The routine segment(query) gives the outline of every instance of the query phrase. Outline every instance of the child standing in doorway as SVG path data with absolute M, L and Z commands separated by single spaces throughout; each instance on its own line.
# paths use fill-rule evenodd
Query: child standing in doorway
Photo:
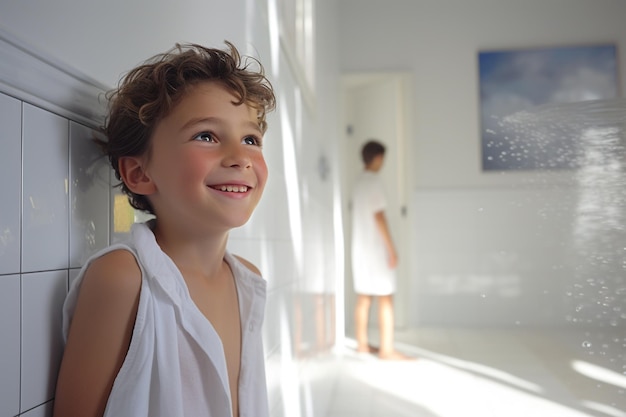
M 110 96 L 110 112 L 104 127 L 107 140 L 102 145 L 132 206 L 155 216 L 150 222 L 133 224 L 128 243 L 115 244 L 90 258 L 70 290 L 64 308 L 64 334 L 66 345 L 58 379 L 54 411 L 55 417 L 126 416 L 139 417 L 268 416 L 268 410 L 261 331 L 267 286 L 255 266 L 226 250 L 229 231 L 247 222 L 261 197 L 268 174 L 261 146 L 266 127 L 266 113 L 275 107 L 275 97 L 261 65 L 242 58 L 231 43 L 226 51 L 193 44 L 179 45 L 129 72 Z
M 395 350 L 393 342 L 394 334 L 393 294 L 396 290 L 396 281 L 395 270 L 398 261 L 397 254 L 385 214 L 387 204 L 384 187 L 378 174 L 383 165 L 385 153 L 385 146 L 377 140 L 370 140 L 363 145 L 361 152 L 364 169 L 354 185 L 352 196 L 352 265 L 354 289 L 357 296 L 355 311 L 355 328 L 357 343 L 357 351 L 363 353 L 377 353 L 380 359 L 403 360 L 410 358 Z M 375 297 L 379 303 L 380 346 L 376 348 L 368 343 L 368 322 L 371 303 Z

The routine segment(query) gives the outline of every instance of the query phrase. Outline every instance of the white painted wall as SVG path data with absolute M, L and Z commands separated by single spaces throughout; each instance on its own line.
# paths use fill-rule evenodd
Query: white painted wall
M 341 72 L 410 71 L 414 78 L 413 136 L 407 161 L 410 171 L 410 214 L 412 218 L 411 273 L 405 278 L 411 286 L 409 320 L 410 324 L 487 325 L 559 325 L 569 323 L 606 325 L 610 322 L 623 326 L 626 321 L 621 315 L 626 309 L 624 297 L 607 296 L 603 291 L 618 294 L 624 283 L 622 262 L 624 234 L 611 225 L 625 220 L 625 204 L 620 198 L 624 182 L 623 170 L 619 181 L 598 178 L 590 182 L 584 172 L 546 173 L 513 172 L 487 173 L 481 171 L 477 51 L 485 49 L 555 46 L 615 42 L 620 50 L 626 49 L 626 33 L 623 29 L 626 3 L 621 1 L 599 0 L 446 0 L 339 0 Z M 582 238 L 578 226 L 586 220 L 582 202 L 591 194 L 599 201 L 610 201 L 612 211 L 595 208 L 593 232 Z M 626 68 L 626 54 L 619 53 L 619 68 Z M 622 92 L 626 78 L 621 74 Z
M 249 224 L 231 234 L 230 249 L 254 262 L 268 281 L 268 297 L 264 335 L 271 414 L 276 417 L 323 415 L 331 394 L 330 387 L 310 393 L 307 363 L 300 358 L 329 348 L 335 337 L 331 323 L 334 292 L 337 286 L 336 247 L 334 196 L 339 188 L 336 145 L 338 134 L 338 50 L 336 44 L 336 3 L 330 0 L 319 0 L 313 3 L 317 25 L 323 25 L 323 30 L 314 29 L 317 52 L 314 94 L 305 94 L 298 69 L 291 64 L 281 44 L 277 28 L 272 26 L 277 8 L 274 0 L 207 0 L 159 1 L 133 0 L 100 2 L 27 0 L 10 1 L 0 3 L 0 38 L 5 38 L 58 67 L 107 88 L 115 86 L 121 75 L 145 59 L 172 47 L 175 42 L 192 42 L 221 47 L 224 40 L 232 41 L 244 54 L 254 56 L 262 62 L 278 96 L 278 110 L 270 115 L 264 148 L 270 175 L 263 200 Z M 59 352 L 57 321 L 48 326 L 37 317 L 54 317 L 61 303 L 57 289 L 77 272 L 64 255 L 63 260 L 53 259 L 53 264 L 60 284 L 52 288 L 40 287 L 16 261 L 0 269 L 0 287 L 11 294 L 0 306 L 0 336 L 8 356 L 0 359 L 0 385 L 4 394 L 0 396 L 0 416 L 29 415 L 49 415 L 58 359 L 40 354 L 47 351 Z M 41 112 L 56 120 L 54 113 L 62 107 L 35 98 L 37 91 L 26 94 L 2 80 L 18 79 L 10 62 L 1 62 L 0 67 L 0 92 L 19 99 L 6 98 L 16 113 L 32 99 L 45 108 Z M 9 231 L 12 254 L 21 251 L 20 211 L 28 207 L 15 202 L 6 213 L 0 211 L 0 227 Z M 0 192 L 14 194 L 21 186 L 21 163 L 17 161 L 8 167 L 15 182 L 5 181 L 0 185 Z M 20 129 L 11 127 L 0 138 L 2 149 L 18 150 L 21 142 Z M 48 161 L 54 166 L 76 165 L 78 161 L 65 155 Z M 80 220 L 68 211 L 67 195 L 58 195 L 66 204 L 60 215 L 70 219 L 70 227 Z M 51 178 L 39 175 L 37 186 L 44 189 Z M 1 251 L 0 262 L 3 266 L 9 252 Z M 97 236 L 112 239 L 106 230 L 97 232 Z M 324 157 L 327 163 L 321 176 L 319 166 Z M 44 361 L 24 363 L 34 355 Z M 35 78 L 39 69 L 24 68 Z M 26 328 L 28 339 L 20 335 L 19 328 Z M 57 88 L 48 98 L 62 96 Z M 27 382 L 39 381 L 35 391 Z M 36 254 L 31 254 L 32 262 L 41 261 Z M 111 221 L 111 213 L 105 213 L 105 219 Z M 20 283 L 23 299 L 18 298 Z M 18 116 L 10 118 L 19 125 Z M 66 113 L 60 118 L 67 124 Z M 96 214 L 86 211 L 87 218 Z M 110 192 L 106 186 L 101 194 Z
M 223 40 L 229 40 L 244 52 L 251 53 L 245 43 L 251 17 L 247 15 L 247 0 L 185 0 L 177 1 L 121 0 L 99 1 L 60 0 L 52 2 L 41 0 L 7 0 L 0 3 L 0 28 L 14 35 L 22 42 L 34 50 L 43 52 L 106 85 L 112 87 L 116 85 L 121 75 L 148 57 L 160 53 L 173 46 L 175 42 L 193 42 L 215 46 L 223 46 Z
M 339 0 L 340 25 L 339 36 L 342 72 L 411 70 L 415 75 L 415 106 L 414 187 L 463 187 L 507 184 L 523 181 L 522 175 L 484 175 L 480 170 L 478 73 L 477 50 L 488 49 L 572 45 L 602 42 L 616 42 L 620 51 L 626 48 L 626 33 L 623 29 L 623 20 L 626 15 L 626 3 L 613 0 L 532 0 L 520 2 L 513 0 L 390 0 L 386 2 L 375 0 Z M 626 54 L 619 54 L 619 68 L 626 68 Z M 621 78 L 623 92 L 626 85 L 626 77 Z

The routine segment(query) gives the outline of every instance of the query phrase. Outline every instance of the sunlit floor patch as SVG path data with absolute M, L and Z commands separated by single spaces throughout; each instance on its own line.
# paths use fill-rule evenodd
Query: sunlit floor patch
M 397 343 L 401 351 L 417 356 L 416 361 L 382 361 L 371 355 L 357 354 L 350 344 L 331 361 L 325 360 L 328 366 L 317 383 L 332 388 L 329 406 L 308 416 L 313 417 L 456 417 L 626 417 L 626 398 L 622 388 L 614 385 L 600 385 L 599 379 L 613 376 L 611 383 L 622 382 L 615 374 L 597 366 L 573 366 L 576 350 L 566 350 L 560 345 L 553 345 L 554 337 L 544 338 L 526 331 L 517 335 L 510 331 L 474 333 L 463 331 L 424 329 L 416 340 L 411 336 L 403 338 L 413 343 Z M 583 375 L 591 372 L 593 377 Z M 423 343 L 414 343 L 419 338 Z
M 619 373 L 594 364 L 578 360 L 572 362 L 573 369 L 585 376 L 626 389 L 626 376 L 619 374 Z
M 618 417 L 626 417 L 626 412 L 605 404 L 598 403 L 590 401 L 581 401 L 582 405 L 590 409 L 591 410 L 595 410 L 607 415 L 607 416 Z

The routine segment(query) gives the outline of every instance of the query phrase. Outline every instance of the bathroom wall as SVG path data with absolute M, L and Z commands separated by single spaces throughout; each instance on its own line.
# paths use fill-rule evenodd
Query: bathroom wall
M 493 49 L 575 45 L 614 42 L 618 49 L 621 90 L 625 87 L 626 33 L 623 29 L 626 2 L 607 0 L 532 0 L 528 1 L 502 0 L 441 1 L 427 0 L 339 0 L 339 24 L 340 65 L 343 73 L 409 71 L 413 78 L 412 137 L 407 147 L 409 214 L 411 225 L 410 272 L 400 285 L 409 293 L 409 325 L 488 326 L 558 325 L 579 324 L 598 326 L 625 325 L 623 287 L 623 223 L 626 205 L 620 197 L 623 192 L 624 170 L 612 174 L 608 163 L 592 177 L 588 171 L 546 172 L 483 172 L 481 168 L 477 51 Z M 623 152 L 618 149 L 606 159 L 623 165 Z M 587 232 L 581 234 L 581 224 L 586 224 Z
M 273 1 L 153 2 L 147 7 L 142 1 L 94 3 L 66 0 L 54 3 L 31 0 L 3 2 L 0 6 L 0 165 L 2 198 L 0 208 L 0 416 L 49 416 L 62 346 L 60 335 L 60 309 L 70 281 L 89 254 L 122 237 L 135 216 L 111 185 L 110 172 L 89 140 L 105 113 L 101 93 L 115 85 L 120 75 L 147 57 L 170 47 L 176 42 L 196 42 L 222 47 L 224 38 L 233 41 L 243 53 L 261 60 L 279 98 L 278 109 L 271 115 L 263 149 L 271 172 L 262 202 L 248 225 L 232 232 L 229 248 L 256 263 L 269 284 L 264 335 L 271 416 L 310 416 L 322 414 L 330 395 L 330 387 L 312 390 L 310 357 L 330 349 L 335 336 L 332 320 L 338 261 L 335 255 L 338 219 L 334 205 L 339 182 L 334 140 L 338 136 L 335 4 L 331 1 L 307 2 L 316 20 L 330 25 L 322 31 L 312 31 L 317 56 L 312 79 L 307 78 L 277 25 L 280 7 Z
M 0 416 L 42 416 L 50 413 L 57 372 L 62 351 L 61 326 L 61 308 L 69 283 L 89 254 L 107 245 L 110 239 L 110 202 L 113 194 L 110 185 L 110 171 L 91 140 L 103 109 L 96 96 L 104 90 L 96 83 L 72 77 L 20 50 L 3 38 L 0 42 L 1 69 L 0 122 L 2 189 L 3 195 L 0 212 L 0 331 L 2 335 L 0 345 Z

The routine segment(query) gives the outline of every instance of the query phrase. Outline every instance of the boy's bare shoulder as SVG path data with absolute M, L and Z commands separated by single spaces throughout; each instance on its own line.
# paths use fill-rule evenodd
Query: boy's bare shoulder
M 88 284 L 93 289 L 107 291 L 127 291 L 134 292 L 138 291 L 141 285 L 141 270 L 134 255 L 130 251 L 123 249 L 118 249 L 107 253 L 93 261 L 86 270 L 83 285 Z
M 92 261 L 88 267 L 81 283 L 76 307 L 73 322 L 78 318 L 84 325 L 98 323 L 110 330 L 116 330 L 108 336 L 115 340 L 122 336 L 124 331 L 130 323 L 134 321 L 141 289 L 141 270 L 133 254 L 126 249 L 112 251 Z M 83 328 L 81 334 L 89 334 L 90 328 Z
M 252 263 L 244 258 L 241 257 L 237 255 L 234 255 L 241 263 L 251 271 L 256 274 L 260 276 L 261 276 L 261 273 L 259 269 Z

